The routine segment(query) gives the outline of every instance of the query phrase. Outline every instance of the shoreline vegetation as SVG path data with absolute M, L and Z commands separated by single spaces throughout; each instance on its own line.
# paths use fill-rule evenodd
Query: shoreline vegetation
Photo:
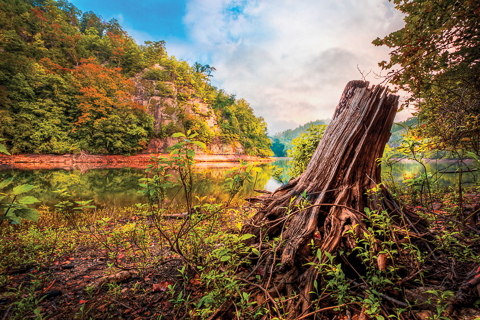
M 172 135 L 183 140 L 173 146 L 169 158 L 145 154 L 137 156 L 149 159 L 145 177 L 138 180 L 145 202 L 129 206 L 95 206 L 93 200 L 80 200 L 68 187 L 58 190 L 58 201 L 54 208 L 41 205 L 34 220 L 24 216 L 21 223 L 0 224 L 0 312 L 7 319 L 104 319 L 108 318 L 137 320 L 158 319 L 166 320 L 183 319 L 199 320 L 212 319 L 273 319 L 311 319 L 312 312 L 299 310 L 303 295 L 287 288 L 287 279 L 301 280 L 297 270 L 314 266 L 318 277 L 311 295 L 315 300 L 311 307 L 324 319 L 387 319 L 392 315 L 398 319 L 477 319 L 480 301 L 463 284 L 480 271 L 478 217 L 480 210 L 480 190 L 477 185 L 461 187 L 458 194 L 455 187 L 441 188 L 427 174 L 421 177 L 405 177 L 403 184 L 388 178 L 389 173 L 385 170 L 383 182 L 400 204 L 401 216 L 384 210 L 365 210 L 360 221 L 365 228 L 364 239 L 352 234 L 352 241 L 341 245 L 342 255 L 333 254 L 320 250 L 328 235 L 324 227 L 317 228 L 312 235 L 312 241 L 297 254 L 302 260 L 286 273 L 275 270 L 273 265 L 278 258 L 266 259 L 267 254 L 277 255 L 287 242 L 278 237 L 259 236 L 263 244 L 251 245 L 246 242 L 255 236 L 244 230 L 264 207 L 255 202 L 256 197 L 245 199 L 242 192 L 250 181 L 257 181 L 258 168 L 252 163 L 242 163 L 226 172 L 221 187 L 228 197 L 222 198 L 216 194 L 198 195 L 193 183 L 197 177 L 196 146 L 204 151 L 205 145 L 191 137 L 179 133 Z M 34 196 L 26 195 L 35 185 L 14 185 L 19 182 L 8 179 L 3 182 L 7 196 L 2 204 L 13 208 L 19 216 L 26 211 L 18 205 L 39 202 Z M 424 233 L 410 231 L 406 221 L 396 222 L 406 211 L 421 218 L 415 228 L 430 226 Z M 304 209 L 314 207 L 303 194 L 302 202 L 289 208 L 288 218 L 298 216 Z M 174 188 L 181 188 L 185 201 L 181 203 L 168 200 L 167 194 Z M 123 156 L 97 156 L 83 153 L 77 156 L 82 160 L 128 158 Z M 379 185 L 364 194 L 370 201 L 382 191 Z M 299 314 L 292 318 L 286 309 L 291 304 Z M 273 196 L 269 191 L 253 189 L 264 197 Z M 340 258 L 349 266 L 356 262 L 355 272 L 342 265 Z M 30 161 L 37 157 L 51 159 L 52 155 L 32 155 Z M 346 251 L 351 242 L 356 251 L 347 255 Z M 253 264 L 263 257 L 265 262 L 260 266 Z M 234 310 L 223 309 L 229 304 Z M 371 235 L 380 235 L 378 241 Z M 71 156 L 54 156 L 63 159 Z
M 0 22 L 4 31 L 0 41 L 0 100 L 5 106 L 0 112 L 0 171 L 0 213 L 0 320 L 19 319 L 240 320 L 407 320 L 480 320 L 480 163 L 479 72 L 478 28 L 480 5 L 459 1 L 436 4 L 432 2 L 395 1 L 396 9 L 405 14 L 406 27 L 372 43 L 391 47 L 390 61 L 378 63 L 388 73 L 386 81 L 412 94 L 403 107 L 416 105 L 416 119 L 393 125 L 400 98 L 382 84 L 370 87 L 368 81 L 349 81 L 329 125 L 311 126 L 297 137 L 287 130 L 293 148 L 287 151 L 282 139 L 269 139 L 265 119 L 255 116 L 248 102 L 211 85 L 210 79 L 215 68 L 198 62 L 192 65 L 167 54 L 164 40 L 137 45 L 114 18 L 109 23 L 91 12 L 82 12 L 65 0 L 0 1 Z M 272 146 L 276 154 L 294 156 L 290 161 L 264 165 L 274 160 Z M 129 205 L 115 201 L 135 194 Z M 270 191 L 266 186 L 270 181 L 282 185 Z M 408 170 L 406 163 L 414 163 L 420 170 Z M 211 165 L 223 168 L 215 171 L 202 170 Z M 135 168 L 88 172 L 102 168 Z M 461 159 L 434 159 L 434 155 Z
M 7 169 L 51 169 L 59 167 L 72 166 L 79 164 L 86 164 L 107 166 L 118 167 L 136 167 L 140 165 L 147 165 L 151 157 L 155 155 L 158 156 L 168 157 L 168 154 L 142 154 L 129 156 L 117 155 L 89 155 L 83 154 L 74 154 L 56 155 L 48 154 L 44 155 L 26 154 L 13 155 L 9 156 L 5 155 L 0 155 L 0 165 L 9 165 Z M 268 163 L 276 160 L 270 157 L 266 158 L 251 156 L 243 154 L 195 154 L 195 162 L 238 162 L 243 161 Z
M 165 41 L 147 41 L 143 44 L 137 44 L 115 19 L 106 21 L 92 12 L 82 12 L 67 1 L 14 1 L 0 1 L 0 73 L 2 81 L 0 88 L 0 136 L 7 152 L 14 154 L 74 154 L 87 152 L 91 154 L 126 155 L 144 153 L 163 153 L 177 141 L 169 138 L 173 133 L 193 134 L 214 154 L 244 154 L 263 157 L 273 155 L 264 119 L 255 115 L 253 109 L 247 101 L 212 85 L 211 80 L 215 68 L 200 62 L 190 64 L 167 53 Z

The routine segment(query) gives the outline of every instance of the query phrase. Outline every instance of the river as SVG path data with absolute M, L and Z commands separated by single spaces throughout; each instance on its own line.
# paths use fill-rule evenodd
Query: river
M 104 169 L 96 167 L 90 170 L 83 166 L 81 170 L 64 169 L 44 170 L 29 170 L 9 169 L 5 166 L 0 165 L 0 181 L 13 177 L 15 182 L 11 186 L 28 183 L 37 187 L 29 193 L 41 201 L 40 205 L 46 205 L 52 207 L 60 201 L 58 193 L 53 191 L 66 188 L 72 193 L 72 200 L 92 200 L 97 207 L 110 206 L 131 206 L 146 201 L 140 192 L 139 179 L 147 177 L 143 168 L 114 168 Z M 224 201 L 228 199 L 228 194 L 223 186 L 225 173 L 239 163 L 220 163 L 199 163 L 196 167 L 196 171 L 193 194 L 199 197 L 207 197 L 216 201 Z M 281 158 L 272 163 L 260 165 L 260 169 L 253 181 L 245 184 L 238 195 L 240 199 L 256 194 L 253 189 L 261 189 L 273 191 L 281 185 L 272 175 L 274 165 L 288 171 L 289 163 L 289 158 Z M 401 185 L 405 175 L 410 176 L 414 174 L 418 175 L 423 172 L 423 166 L 410 161 L 402 161 L 394 165 L 392 172 L 395 181 Z M 437 161 L 431 160 L 426 163 L 427 170 L 433 174 L 438 171 L 455 171 L 458 167 L 453 161 L 441 160 Z M 449 173 L 434 175 L 434 180 L 438 180 L 439 186 L 444 187 L 458 184 L 458 174 Z M 176 187 L 168 191 L 167 197 L 169 201 L 182 202 L 182 191 L 180 187 Z M 479 174 L 464 173 L 462 181 L 466 185 L 473 184 L 479 181 Z M 389 175 L 389 168 L 382 168 L 383 175 Z M 282 177 L 284 181 L 288 181 L 288 176 L 284 173 Z

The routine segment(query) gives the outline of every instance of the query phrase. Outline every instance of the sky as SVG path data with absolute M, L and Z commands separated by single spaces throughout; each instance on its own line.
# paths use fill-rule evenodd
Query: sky
M 256 116 L 262 116 L 267 123 L 269 135 L 319 119 L 331 118 L 343 90 L 348 81 L 362 79 L 361 70 L 372 84 L 382 82 L 375 75 L 381 72 L 377 62 L 388 59 L 389 48 L 375 47 L 371 42 L 403 27 L 403 16 L 386 0 L 215 0 L 71 0 L 81 11 L 92 11 L 106 20 L 116 18 L 139 45 L 148 40 L 153 41 L 165 40 L 168 54 L 190 63 L 199 62 L 217 68 L 211 81 L 213 85 L 248 101 Z M 404 120 L 411 115 L 406 111 L 397 114 L 396 121 Z

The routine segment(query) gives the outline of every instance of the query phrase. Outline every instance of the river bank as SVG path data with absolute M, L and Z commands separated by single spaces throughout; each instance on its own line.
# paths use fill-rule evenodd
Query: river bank
M 0 165 L 5 169 L 63 169 L 71 167 L 81 166 L 87 164 L 90 169 L 96 166 L 103 168 L 120 168 L 124 167 L 139 168 L 143 168 L 148 163 L 150 158 L 153 154 L 142 154 L 130 156 L 116 155 L 95 155 L 84 153 L 79 154 L 75 154 L 55 155 L 51 154 L 41 155 L 32 154 L 6 155 L 0 155 Z M 234 154 L 197 154 L 194 161 L 201 162 L 228 162 L 233 163 L 242 161 L 253 162 L 259 162 L 268 163 L 276 160 L 272 158 L 263 158 L 242 154 L 238 155 Z M 168 157 L 168 154 L 157 154 L 159 155 Z

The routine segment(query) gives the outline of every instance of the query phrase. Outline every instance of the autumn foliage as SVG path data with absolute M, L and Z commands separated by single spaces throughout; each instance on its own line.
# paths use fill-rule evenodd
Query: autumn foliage
M 34 5 L 23 1 L 0 1 L 0 74 L 2 85 L 0 91 L 0 136 L 6 139 L 8 149 L 13 153 L 73 153 L 85 150 L 93 153 L 112 154 L 130 154 L 145 148 L 153 131 L 153 117 L 133 101 L 134 83 L 126 77 L 133 71 L 138 71 L 146 66 L 142 61 L 139 46 L 122 30 L 116 21 L 104 22 L 92 13 L 81 14 L 74 6 L 64 2 L 38 1 Z
M 210 143 L 215 136 L 229 144 L 241 141 L 248 155 L 267 156 L 271 153 L 264 120 L 254 116 L 253 111 L 246 101 L 224 93 L 210 84 L 211 73 L 215 68 L 197 63 L 193 66 L 167 55 L 164 41 L 146 41 L 144 45 L 138 45 L 121 27 L 115 18 L 107 22 L 92 12 L 82 12 L 68 2 L 51 0 L 25 1 L 16 0 L 10 1 L 0 0 L 0 137 L 5 139 L 7 149 L 13 154 L 24 153 L 51 154 L 78 153 L 82 151 L 98 154 L 132 154 L 146 148 L 151 138 L 164 138 L 178 131 L 185 132 L 190 130 L 198 134 L 200 140 Z M 134 102 L 135 84 L 131 79 L 143 73 L 141 80 L 153 85 L 152 90 L 177 101 L 165 113 L 173 116 L 170 123 L 154 130 L 153 106 L 142 106 Z M 192 104 L 192 99 L 209 105 L 222 120 L 220 130 L 212 130 L 206 123 L 204 115 L 189 115 L 186 106 Z M 156 65 L 162 68 L 151 68 Z

